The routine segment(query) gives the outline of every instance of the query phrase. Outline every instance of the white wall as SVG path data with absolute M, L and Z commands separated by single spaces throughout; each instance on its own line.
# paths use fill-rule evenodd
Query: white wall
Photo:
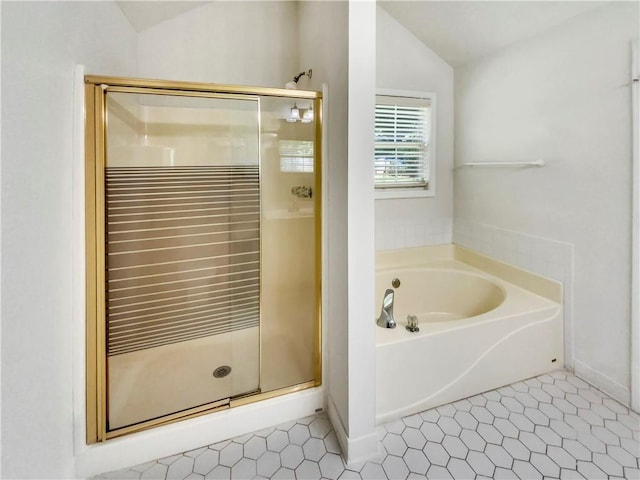
M 376 46 L 376 1 L 349 1 L 349 57 L 348 124 L 348 186 L 347 190 L 348 222 L 348 336 L 349 340 L 348 367 L 349 408 L 348 439 L 343 448 L 348 463 L 368 460 L 377 454 L 378 442 L 375 426 L 375 326 L 374 294 L 375 264 L 373 185 L 374 187 L 374 174 L 371 160 L 374 156 L 374 134 Z
M 327 150 L 323 152 L 325 193 L 323 214 L 325 245 L 325 281 L 326 303 L 323 307 L 323 316 L 325 323 L 325 362 L 324 380 L 328 389 L 330 402 L 334 405 L 340 423 L 346 431 L 348 427 L 348 318 L 347 251 L 345 247 L 347 240 L 347 176 L 348 68 L 348 2 L 303 1 L 299 5 L 299 71 L 313 69 L 313 76 L 309 82 L 305 76 L 300 82 L 301 88 L 321 89 L 323 84 L 328 84 L 328 96 L 326 100 L 327 118 L 324 119 Z
M 376 249 L 381 250 L 452 242 L 453 192 L 453 97 L 454 87 L 453 68 L 426 46 L 383 9 L 377 7 L 376 55 L 376 88 L 435 92 L 437 104 L 436 133 L 436 197 L 405 199 L 376 199 L 375 204 L 375 231 Z
M 326 128 L 327 149 L 324 153 L 325 208 L 324 215 L 325 232 L 326 298 L 324 313 L 326 339 L 324 380 L 329 392 L 329 411 L 348 462 L 377 453 L 377 444 L 374 425 L 374 331 L 372 297 L 373 245 L 372 241 L 373 217 L 371 192 L 372 176 L 368 181 L 362 180 L 372 171 L 368 149 L 373 147 L 373 127 L 367 128 L 372 119 L 375 56 L 374 52 L 375 6 L 373 2 L 365 2 L 355 5 L 345 2 L 303 1 L 299 7 L 299 22 L 300 70 L 313 69 L 313 76 L 309 85 L 314 89 L 320 89 L 323 83 L 328 85 Z M 356 35 L 357 43 L 350 35 Z
M 456 119 L 456 164 L 475 161 L 522 161 L 545 158 L 548 165 L 541 169 L 467 168 L 458 169 L 455 181 L 455 215 L 454 242 L 491 253 L 502 252 L 497 243 L 515 251 L 512 260 L 538 272 L 558 265 L 557 274 L 573 283 L 573 321 L 566 329 L 569 366 L 574 366 L 577 373 L 625 403 L 629 403 L 630 266 L 631 139 L 630 72 L 630 41 L 638 35 L 638 4 L 613 2 L 568 21 L 537 36 L 455 69 Z
M 227 84 L 264 86 L 281 88 L 298 73 L 297 68 L 298 37 L 297 2 L 278 1 L 268 2 L 221 1 L 207 4 L 140 32 L 138 47 L 139 72 L 143 77 L 208 82 Z
M 72 275 L 74 221 L 72 217 L 73 131 L 73 105 L 74 67 L 81 62 L 92 72 L 125 75 L 135 75 L 135 31 L 113 2 L 2 2 L 2 264 L 2 473 L 5 478 L 70 478 L 74 473 L 73 430 L 73 284 L 79 280 Z

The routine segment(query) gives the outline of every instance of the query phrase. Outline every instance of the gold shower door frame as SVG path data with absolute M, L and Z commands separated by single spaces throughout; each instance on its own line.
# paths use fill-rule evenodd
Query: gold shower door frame
M 217 411 L 256 402 L 320 385 L 322 377 L 321 330 L 321 294 L 322 262 L 321 256 L 322 224 L 322 151 L 322 96 L 321 92 L 217 84 L 95 76 L 87 75 L 85 79 L 85 207 L 86 231 L 86 442 L 91 444 L 127 434 Z M 272 391 L 241 397 L 222 404 L 218 401 L 111 431 L 107 431 L 107 381 L 106 336 L 105 261 L 105 179 L 104 171 L 106 156 L 106 93 L 112 92 L 218 98 L 236 98 L 262 96 L 312 100 L 316 112 L 314 160 L 315 183 L 314 187 L 315 235 L 315 291 L 316 313 L 314 332 L 314 380 Z

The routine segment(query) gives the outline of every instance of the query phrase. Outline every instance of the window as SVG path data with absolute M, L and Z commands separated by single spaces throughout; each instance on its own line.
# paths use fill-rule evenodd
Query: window
M 435 96 L 431 94 L 408 92 L 383 91 L 376 96 L 375 117 L 375 157 L 374 162 L 376 198 L 385 198 L 434 195 L 434 182 L 432 177 L 435 156 L 434 147 L 434 129 L 433 123 L 435 104 Z

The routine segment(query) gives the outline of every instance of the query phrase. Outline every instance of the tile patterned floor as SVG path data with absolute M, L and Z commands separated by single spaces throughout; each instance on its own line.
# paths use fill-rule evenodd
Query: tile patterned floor
M 127 469 L 100 475 L 95 479 L 246 479 L 261 478 L 284 479 L 399 479 L 414 478 L 447 479 L 519 478 L 524 480 L 544 478 L 590 479 L 611 478 L 640 479 L 640 416 L 566 371 L 557 371 L 433 409 L 378 427 L 381 451 L 377 460 L 346 467 L 340 455 L 340 447 L 325 413 Z

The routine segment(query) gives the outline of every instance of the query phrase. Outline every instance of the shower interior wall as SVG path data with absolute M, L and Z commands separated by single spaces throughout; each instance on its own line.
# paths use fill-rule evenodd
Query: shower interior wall
M 314 36 L 302 26 L 301 10 L 307 2 L 279 1 L 275 2 L 212 2 L 143 31 L 138 35 L 138 67 L 141 75 L 154 78 L 176 78 L 220 83 L 267 86 L 281 88 L 299 72 L 313 67 L 313 83 L 304 75 L 298 83 L 300 89 L 322 91 L 322 85 L 330 80 L 326 77 L 326 66 L 311 59 L 301 62 L 301 42 Z M 288 239 L 306 237 L 313 227 L 313 218 L 303 216 L 308 201 L 302 199 L 293 208 L 301 214 L 295 222 L 285 220 L 275 211 L 262 220 L 263 245 L 289 244 L 297 251 L 288 251 L 289 259 L 273 254 L 263 255 L 263 285 L 278 284 L 281 290 L 289 292 L 286 300 L 270 291 L 263 291 L 263 301 L 278 301 L 280 305 L 296 305 L 304 286 L 293 284 L 292 280 L 300 276 L 290 269 L 301 271 L 314 268 L 304 259 L 304 250 L 311 245 L 304 242 L 293 244 Z M 298 341 L 303 333 L 291 325 L 277 325 L 262 330 L 261 358 L 263 362 L 262 372 L 280 371 L 281 379 L 266 378 L 266 389 L 285 386 L 283 379 L 294 376 L 293 368 L 305 370 L 310 367 L 299 362 L 295 366 L 283 356 L 283 341 L 290 347 L 304 352 L 311 347 Z M 280 174 L 277 189 L 274 182 L 263 181 L 263 209 L 266 202 L 285 210 L 291 207 L 290 187 L 310 183 L 305 174 L 287 174 L 287 179 Z M 263 135 L 263 154 L 274 158 L 262 158 L 263 175 L 278 175 L 274 168 L 278 163 L 276 145 L 267 146 L 274 140 L 268 135 Z M 316 44 L 316 55 L 328 56 L 329 46 L 318 48 Z M 304 128 L 300 123 L 289 126 L 289 133 Z M 323 210 L 324 224 L 332 213 L 330 208 Z M 267 303 L 263 308 L 263 319 L 269 318 L 269 307 Z M 335 46 L 335 53 L 345 49 L 345 42 Z M 344 39 L 337 30 L 334 34 L 337 43 Z M 323 161 L 331 158 L 331 151 L 328 155 L 323 152 Z M 322 11 L 336 12 L 327 5 Z M 337 139 L 331 139 L 328 144 L 330 149 Z M 306 109 L 307 104 L 303 101 L 299 106 Z M 325 318 L 331 317 L 323 308 Z
M 280 88 L 296 74 L 313 66 L 302 68 L 299 64 L 299 35 L 298 2 L 212 2 L 140 32 L 138 39 L 138 66 L 140 74 L 152 78 L 177 78 L 226 84 L 255 85 Z M 290 187 L 310 183 L 305 174 L 277 175 L 278 150 L 271 135 L 267 134 L 263 136 L 263 176 L 278 177 L 277 189 L 269 179 L 262 182 L 263 194 L 263 207 L 271 205 L 274 210 L 267 218 L 262 218 L 263 245 L 290 244 L 287 240 L 309 232 L 312 226 L 312 217 L 305 218 L 301 215 L 295 222 L 284 221 L 275 210 L 286 210 L 290 208 Z M 289 290 L 292 299 L 299 286 L 286 282 L 294 278 L 286 268 L 304 269 L 313 267 L 301 260 L 302 256 L 290 251 L 291 259 L 283 263 L 284 258 L 271 254 L 263 256 L 263 275 L 272 276 L 274 283 L 263 277 L 263 284 L 279 283 L 281 289 Z M 262 360 L 280 365 L 283 372 L 290 368 L 279 353 L 282 349 L 278 342 L 286 337 L 294 345 L 293 338 L 302 333 L 289 326 L 278 332 L 263 329 L 262 336 L 272 338 L 274 342 L 263 341 Z M 299 82 L 300 89 L 312 89 L 305 76 Z M 303 213 L 309 201 L 302 200 L 294 208 Z M 281 298 L 270 292 L 263 292 L 263 300 Z M 288 127 L 289 136 L 304 125 L 296 124 Z M 293 246 L 302 250 L 309 246 L 303 242 Z M 315 76 L 322 78 L 322 70 L 316 69 Z M 308 107 L 304 101 L 299 105 L 302 109 Z M 267 380 L 274 385 L 282 385 L 278 382 Z M 308 346 L 296 345 L 304 351 Z M 269 129 L 263 125 L 263 133 Z

